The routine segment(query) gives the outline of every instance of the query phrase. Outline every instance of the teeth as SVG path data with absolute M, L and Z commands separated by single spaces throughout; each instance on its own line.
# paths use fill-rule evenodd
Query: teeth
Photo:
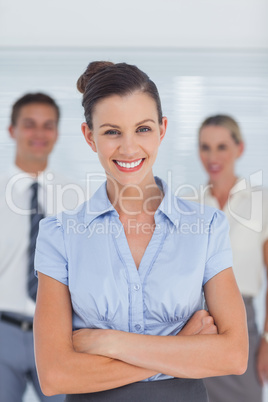
M 128 168 L 133 168 L 139 165 L 141 164 L 139 163 L 141 163 L 143 159 L 141 159 L 135 162 L 127 163 L 126 163 L 118 161 L 115 162 L 121 167 Z

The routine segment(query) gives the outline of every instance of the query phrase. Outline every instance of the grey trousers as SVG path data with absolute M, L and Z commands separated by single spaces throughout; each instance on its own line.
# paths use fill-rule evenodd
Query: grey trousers
M 22 402 L 24 393 L 27 385 L 27 381 L 31 381 L 33 385 L 39 400 L 43 402 L 63 402 L 65 396 L 61 395 L 50 397 L 45 397 L 41 391 L 35 366 L 33 339 L 33 331 L 24 331 L 15 325 L 0 320 L 0 402 Z
M 206 389 L 202 380 L 188 379 L 182 379 L 176 378 L 166 380 L 143 382 L 139 382 L 114 389 L 100 392 L 84 394 L 68 395 L 66 397 L 65 402 L 165 402 L 163 401 L 172 402 L 208 402 Z
M 262 402 L 262 388 L 257 378 L 256 365 L 256 355 L 260 341 L 260 337 L 257 330 L 255 319 L 255 314 L 252 301 L 252 298 L 248 298 L 244 297 L 244 301 L 246 309 L 249 334 L 249 355 L 248 368 L 245 374 L 238 376 L 232 376 L 214 377 L 205 379 L 205 383 L 209 397 L 209 402 Z

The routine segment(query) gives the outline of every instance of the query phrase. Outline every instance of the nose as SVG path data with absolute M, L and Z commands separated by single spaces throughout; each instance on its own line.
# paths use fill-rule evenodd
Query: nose
M 124 155 L 128 157 L 132 157 L 136 154 L 137 154 L 139 148 L 137 142 L 135 138 L 135 135 L 131 134 L 126 134 L 122 136 L 119 149 L 120 154 Z
M 40 138 L 44 137 L 45 135 L 46 130 L 44 130 L 44 128 L 40 126 L 36 126 L 34 130 L 34 133 L 35 137 Z
M 218 154 L 216 150 L 210 150 L 210 152 L 208 152 L 208 160 L 211 164 L 212 163 L 214 162 L 214 163 L 218 162 Z

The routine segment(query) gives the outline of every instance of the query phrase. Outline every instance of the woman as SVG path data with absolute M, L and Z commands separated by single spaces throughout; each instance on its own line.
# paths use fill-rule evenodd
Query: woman
M 237 178 L 235 171 L 236 160 L 240 157 L 244 149 L 244 144 L 238 124 L 233 118 L 223 115 L 208 117 L 202 124 L 199 131 L 199 150 L 202 163 L 209 176 L 209 184 L 202 200 L 205 204 L 216 207 L 224 211 L 229 221 L 231 242 L 234 260 L 234 271 L 238 285 L 243 296 L 247 312 L 249 336 L 249 359 L 248 368 L 245 374 L 239 377 L 227 376 L 207 379 L 206 384 L 211 402 L 231 401 L 242 402 L 262 402 L 262 383 L 267 380 L 268 370 L 268 319 L 267 314 L 264 327 L 264 337 L 260 340 L 257 330 L 253 305 L 253 299 L 260 289 L 262 279 L 263 259 L 268 267 L 268 234 L 267 193 L 263 192 L 263 204 L 267 210 L 262 211 L 262 205 L 250 190 L 250 185 L 243 180 Z
M 67 401 L 168 401 L 207 401 L 207 396 L 201 378 L 213 375 L 240 374 L 245 371 L 247 360 L 247 335 L 244 306 L 231 269 L 231 254 L 228 237 L 228 225 L 223 213 L 208 207 L 202 217 L 210 229 L 199 234 L 192 234 L 190 229 L 200 218 L 199 205 L 185 202 L 172 195 L 164 182 L 153 176 L 152 170 L 160 144 L 166 134 L 167 118 L 163 117 L 157 88 L 147 75 L 136 67 L 124 63 L 92 62 L 78 81 L 78 89 L 82 92 L 86 122 L 81 125 L 86 142 L 98 156 L 108 179 L 93 196 L 71 215 L 64 214 L 44 220 L 40 228 L 36 254 L 36 269 L 38 273 L 39 285 L 34 326 L 37 364 L 42 390 L 47 395 L 67 393 Z M 210 315 L 202 310 L 204 288 Z

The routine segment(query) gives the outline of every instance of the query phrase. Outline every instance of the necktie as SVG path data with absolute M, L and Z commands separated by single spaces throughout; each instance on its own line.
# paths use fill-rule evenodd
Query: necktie
M 31 298 L 35 301 L 37 292 L 38 281 L 34 273 L 34 260 L 36 241 L 38 233 L 40 220 L 45 216 L 40 212 L 40 208 L 38 208 L 38 183 L 36 182 L 31 185 L 32 194 L 31 203 L 30 227 L 30 237 L 29 256 L 28 279 L 28 293 Z

